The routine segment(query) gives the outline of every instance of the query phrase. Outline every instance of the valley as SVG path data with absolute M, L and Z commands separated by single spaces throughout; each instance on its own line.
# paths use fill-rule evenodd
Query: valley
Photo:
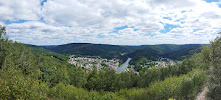
M 0 0 L 0 96 L 0 100 L 221 100 L 221 0 Z
M 208 80 L 209 78 L 218 77 L 213 72 L 218 73 L 219 70 L 213 70 L 209 73 L 210 67 L 217 69 L 221 63 L 216 59 L 220 59 L 220 36 L 208 45 L 193 44 L 181 45 L 170 44 L 141 46 L 128 46 L 110 45 L 92 44 L 88 43 L 84 44 L 66 44 L 61 46 L 38 46 L 19 43 L 11 41 L 3 36 L 0 40 L 0 62 L 1 66 L 0 71 L 0 83 L 1 87 L 0 92 L 0 98 L 12 100 L 15 98 L 26 99 L 45 99 L 49 100 L 53 99 L 70 100 L 129 100 L 165 100 L 172 99 L 191 100 L 196 99 L 198 92 L 204 88 L 205 82 L 209 82 L 207 93 L 212 93 L 211 96 L 217 95 L 213 94 L 213 90 L 212 86 L 216 85 L 216 82 Z M 52 48 L 60 47 L 58 49 L 51 50 Z M 208 78 L 208 74 L 213 76 Z M 204 96 L 206 92 L 202 92 Z
M 92 71 L 95 66 L 99 72 L 100 69 L 108 68 L 113 69 L 118 73 L 125 72 L 125 71 L 134 72 L 139 73 L 133 68 L 137 68 L 138 67 L 134 65 L 130 65 L 129 63 L 132 58 L 129 58 L 122 64 L 119 63 L 120 59 L 112 58 L 114 59 L 108 59 L 102 58 L 98 56 L 83 56 L 77 55 L 79 56 L 73 55 L 71 55 L 68 61 L 69 63 L 74 65 L 75 66 L 81 67 L 84 68 L 85 71 L 88 72 Z M 174 62 L 173 60 L 166 58 L 165 58 L 160 57 L 156 59 L 158 60 L 150 61 L 152 60 L 148 60 L 148 62 L 143 63 L 139 65 L 143 69 L 147 70 L 148 69 L 157 68 L 157 69 L 166 67 L 175 65 L 177 62 L 180 63 L 179 61 Z

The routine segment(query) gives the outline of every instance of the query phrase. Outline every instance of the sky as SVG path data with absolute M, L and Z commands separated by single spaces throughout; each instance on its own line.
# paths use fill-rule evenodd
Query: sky
M 217 33 L 221 31 L 221 0 L 0 0 L 0 25 L 6 26 L 9 39 L 23 43 L 37 45 L 57 45 L 71 43 L 91 43 L 102 44 L 125 45 L 166 44 L 207 44 L 218 36 Z

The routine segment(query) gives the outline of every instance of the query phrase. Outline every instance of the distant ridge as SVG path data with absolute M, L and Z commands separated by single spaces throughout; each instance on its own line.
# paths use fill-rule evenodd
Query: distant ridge
M 117 45 L 103 44 L 83 43 L 67 43 L 69 44 L 56 45 L 40 46 L 46 49 L 50 50 L 57 53 L 66 54 L 76 54 L 94 56 L 100 56 L 104 58 L 111 58 L 115 57 L 119 58 L 125 58 L 129 57 L 133 58 L 132 61 L 138 59 L 142 57 L 146 57 L 148 59 L 154 59 L 158 56 L 166 57 L 169 58 L 177 60 L 181 60 L 185 57 L 189 57 L 190 56 L 194 53 L 198 53 L 202 50 L 200 49 L 201 45 L 210 45 L 208 44 L 166 44 L 146 45 L 135 46 L 125 45 Z M 126 54 L 124 56 L 120 55 L 122 54 Z
M 139 48 L 135 46 L 123 46 L 117 45 L 101 44 L 84 43 L 70 43 L 68 44 L 59 45 L 49 46 L 42 46 L 43 48 L 48 49 L 55 52 L 63 54 L 76 54 L 85 55 L 96 56 L 100 56 L 106 58 L 120 57 L 122 53 L 128 53 L 134 51 Z
M 126 57 L 124 58 L 129 57 L 133 59 L 130 62 L 130 64 L 134 64 L 141 60 L 143 58 L 145 58 L 151 60 L 156 60 L 157 57 L 162 57 L 169 58 L 175 60 L 183 60 L 184 58 L 188 58 L 192 56 L 194 53 L 198 53 L 201 52 L 201 45 L 203 44 L 187 44 L 183 45 L 169 44 L 161 44 L 157 45 L 154 45 L 139 49 L 137 49 L 137 50 L 127 54 L 128 55 L 123 55 Z

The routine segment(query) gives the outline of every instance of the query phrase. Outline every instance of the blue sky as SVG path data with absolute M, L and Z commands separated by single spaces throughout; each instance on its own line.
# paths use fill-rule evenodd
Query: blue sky
M 133 45 L 156 44 L 191 44 L 200 43 L 205 44 L 214 39 L 221 30 L 221 0 L 164 0 L 166 1 L 158 0 L 145 0 L 141 1 L 133 0 L 128 1 L 126 0 L 92 0 L 88 1 L 72 0 L 66 0 L 65 2 L 62 0 L 20 0 L 19 2 L 12 0 L 8 0 L 6 1 L 0 1 L 0 7 L 2 10 L 0 13 L 0 25 L 6 26 L 9 38 L 18 42 L 37 45 L 54 45 L 70 43 L 81 43 L 81 42 L 121 45 Z

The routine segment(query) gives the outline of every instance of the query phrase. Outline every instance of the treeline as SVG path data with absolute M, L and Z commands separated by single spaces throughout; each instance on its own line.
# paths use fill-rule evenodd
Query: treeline
M 57 53 L 66 54 L 72 54 L 76 55 L 77 54 L 91 56 L 100 56 L 100 57 L 109 59 L 113 58 L 120 57 L 122 53 L 125 53 L 130 52 L 136 50 L 136 48 L 135 47 L 127 46 L 110 45 L 106 44 L 100 44 L 84 43 L 69 43 L 71 44 L 67 44 L 55 46 L 54 47 L 48 46 L 42 46 L 45 48 L 53 51 Z
M 62 83 L 60 83 L 54 87 L 50 89 L 49 94 L 50 97 L 55 98 L 71 100 L 71 99 L 88 100 L 167 100 L 170 98 L 181 100 L 190 100 L 194 99 L 199 90 L 202 88 L 202 85 L 206 78 L 206 72 L 202 70 L 196 69 L 194 69 L 194 70 L 185 75 L 169 77 L 162 81 L 159 80 L 152 83 L 151 83 L 149 87 L 143 88 L 121 89 L 118 91 L 113 92 L 109 92 L 101 90 L 97 91 L 92 90 L 89 92 L 81 88 L 77 88 L 72 85 L 66 85 Z
M 166 100 L 170 98 L 182 100 L 193 99 L 202 87 L 207 77 L 206 71 L 208 70 L 210 65 L 217 60 L 212 60 L 213 58 L 210 47 L 208 46 L 203 46 L 202 52 L 198 54 L 194 54 L 191 58 L 185 59 L 182 63 L 164 68 L 158 69 L 152 69 L 142 70 L 138 73 L 126 72 L 118 74 L 113 70 L 106 68 L 97 71 L 96 66 L 91 72 L 87 73 L 82 68 L 68 64 L 63 58 L 65 55 L 45 53 L 32 53 L 31 48 L 27 49 L 26 46 L 20 43 L 14 42 L 8 39 L 6 34 L 5 27 L 1 27 L 0 37 L 0 98 L 12 100 L 19 99 L 30 99 L 32 100 L 45 99 L 86 100 L 124 100 L 128 99 L 133 100 Z M 216 97 L 212 93 L 211 97 Z M 213 77 L 217 78 L 218 76 L 214 75 Z M 215 49 L 217 47 L 212 45 Z M 219 55 L 215 57 L 220 57 Z M 55 57 L 56 55 L 60 56 Z M 217 85 L 217 83 L 213 83 Z

